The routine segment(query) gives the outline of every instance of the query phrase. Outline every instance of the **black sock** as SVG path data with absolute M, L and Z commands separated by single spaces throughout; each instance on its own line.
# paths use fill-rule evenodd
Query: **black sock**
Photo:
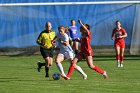
M 49 77 L 49 67 L 45 66 L 46 77 Z
M 46 63 L 40 63 L 41 68 L 43 65 L 44 67 Z
M 78 50 L 75 50 L 75 54 L 78 54 Z

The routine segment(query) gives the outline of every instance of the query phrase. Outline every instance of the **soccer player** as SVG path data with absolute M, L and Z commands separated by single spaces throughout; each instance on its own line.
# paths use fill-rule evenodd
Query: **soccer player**
M 74 57 L 74 54 L 72 49 L 69 43 L 69 38 L 65 31 L 66 31 L 66 28 L 63 26 L 61 26 L 57 29 L 59 30 L 59 34 L 57 36 L 58 46 L 60 49 L 60 50 L 56 57 L 56 63 L 57 67 L 61 73 L 61 77 L 65 78 L 66 77 L 66 73 L 65 75 L 63 67 L 61 63 L 61 62 L 65 60 L 66 59 L 68 59 L 70 63 L 71 63 Z M 76 65 L 75 67 L 77 71 L 81 73 L 83 75 L 83 79 L 87 79 L 87 76 L 81 68 L 80 66 Z
M 70 77 L 73 72 L 77 62 L 83 59 L 86 59 L 87 63 L 90 69 L 91 68 L 93 70 L 94 70 L 99 73 L 103 75 L 105 77 L 103 78 L 108 78 L 108 76 L 106 72 L 107 71 L 105 71 L 101 69 L 97 66 L 96 67 L 93 63 L 93 57 L 92 59 L 93 53 L 92 48 L 90 44 L 91 38 L 90 25 L 86 24 L 84 24 L 80 21 L 82 20 L 78 20 L 78 22 L 79 22 L 81 26 L 80 29 L 81 35 L 81 39 L 78 41 L 81 42 L 80 52 L 79 52 L 73 60 L 68 72 L 67 77 L 63 79 L 69 80 L 67 79 L 70 79 Z
M 51 41 L 55 41 L 54 40 L 56 36 L 55 33 L 52 29 L 52 25 L 51 22 L 47 22 L 45 25 L 45 27 L 46 29 L 40 33 L 40 34 L 37 39 L 37 44 L 41 45 L 40 46 L 40 50 L 41 54 L 43 57 L 45 61 L 45 63 L 42 63 L 38 62 L 38 71 L 40 72 L 41 67 L 44 66 L 45 66 L 45 70 L 46 74 L 45 77 L 49 77 L 49 67 L 52 65 L 53 61 L 53 50 L 55 46 L 54 42 Z
M 74 51 L 75 49 L 75 54 L 79 53 L 78 52 L 78 44 L 77 39 L 79 38 L 78 35 L 78 31 L 77 33 L 78 29 L 76 25 L 76 21 L 75 20 L 71 20 L 71 26 L 69 28 L 70 38 L 71 36 L 72 41 L 71 45 L 73 49 Z
M 114 45 L 116 53 L 117 67 L 123 67 L 124 54 L 125 46 L 125 42 L 124 38 L 128 36 L 127 35 L 126 31 L 122 26 L 121 28 L 121 24 L 119 20 L 117 20 L 116 23 L 116 28 L 113 29 L 112 34 L 112 38 L 114 41 Z

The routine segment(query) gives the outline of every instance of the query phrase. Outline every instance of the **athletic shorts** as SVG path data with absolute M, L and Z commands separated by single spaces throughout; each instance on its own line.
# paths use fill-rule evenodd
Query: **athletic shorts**
M 74 58 L 74 54 L 73 51 L 60 50 L 58 54 L 59 55 L 63 55 L 65 59 L 71 59 L 69 58 L 73 59 Z
M 40 47 L 40 51 L 42 56 L 43 56 L 43 58 L 49 57 L 53 57 L 53 48 L 47 49 L 43 49 L 45 48 Z
M 114 44 L 114 48 L 115 47 L 125 48 L 125 43 L 118 42 Z
M 74 38 L 76 39 L 72 39 L 72 41 L 76 41 L 80 38 Z
M 88 56 L 93 56 L 93 52 L 91 50 L 91 54 L 90 52 L 85 53 L 87 52 L 79 52 L 78 55 L 82 57 L 84 59 Z

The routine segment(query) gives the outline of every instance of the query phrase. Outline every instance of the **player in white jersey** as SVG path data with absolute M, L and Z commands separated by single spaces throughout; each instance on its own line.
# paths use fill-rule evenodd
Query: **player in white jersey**
M 65 31 L 67 29 L 63 26 L 61 26 L 57 29 L 59 30 L 59 34 L 57 36 L 58 46 L 60 49 L 60 50 L 56 57 L 56 64 L 61 74 L 61 77 L 65 78 L 66 77 L 66 73 L 65 75 L 63 67 L 61 63 L 61 62 L 65 60 L 66 59 L 68 59 L 70 62 L 71 63 L 74 57 L 74 53 L 69 43 L 69 38 Z M 87 79 L 87 76 L 81 68 L 81 67 L 77 65 L 75 69 L 77 69 L 77 71 L 81 73 L 83 75 L 83 79 Z

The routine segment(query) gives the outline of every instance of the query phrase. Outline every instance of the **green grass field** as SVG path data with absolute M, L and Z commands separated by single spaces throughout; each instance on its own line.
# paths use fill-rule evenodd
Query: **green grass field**
M 112 56 L 107 55 L 109 56 L 95 56 L 94 59 L 94 63 L 103 69 L 105 69 L 108 73 L 109 77 L 107 80 L 102 77 L 103 76 L 99 74 L 92 70 L 88 68 L 87 64 L 83 61 L 79 63 L 78 63 L 83 69 L 87 74 L 88 76 L 87 80 L 83 80 L 81 75 L 76 71 L 75 71 L 71 77 L 71 78 L 72 79 L 67 81 L 61 78 L 61 79 L 56 81 L 52 79 L 51 75 L 55 72 L 59 72 L 58 71 L 54 62 L 53 66 L 50 69 L 50 78 L 45 78 L 44 69 L 42 67 L 41 72 L 37 72 L 37 66 L 36 64 L 38 60 L 43 61 L 42 57 L 40 56 L 0 56 L 0 93 L 140 93 L 140 56 L 126 56 L 125 59 L 124 68 L 117 68 L 116 65 L 115 58 L 116 57 Z M 69 65 L 70 64 L 66 61 L 62 63 L 64 67 L 66 74 L 68 69 Z

